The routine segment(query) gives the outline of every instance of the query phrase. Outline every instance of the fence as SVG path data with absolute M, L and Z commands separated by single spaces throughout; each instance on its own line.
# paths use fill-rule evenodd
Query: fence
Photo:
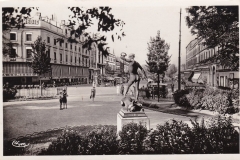
M 21 98 L 26 99 L 44 98 L 53 97 L 57 95 L 57 89 L 55 88 L 43 88 L 42 91 L 42 95 L 41 92 L 41 88 L 27 88 L 25 89 L 17 89 L 17 93 L 15 97 L 21 99 Z

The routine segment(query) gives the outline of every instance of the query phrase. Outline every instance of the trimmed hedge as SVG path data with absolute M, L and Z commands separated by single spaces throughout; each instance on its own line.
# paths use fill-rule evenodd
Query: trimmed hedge
M 124 126 L 122 130 L 119 134 L 119 138 L 117 138 L 116 132 L 105 127 L 95 129 L 84 135 L 79 134 L 74 131 L 66 131 L 59 137 L 57 141 L 53 141 L 51 145 L 46 150 L 42 150 L 41 155 L 78 155 L 82 154 L 86 155 L 121 154 L 194 154 L 227 153 L 239 153 L 239 134 L 233 127 L 231 118 L 217 116 L 206 121 L 202 119 L 201 123 L 191 120 L 192 127 L 181 121 L 172 120 L 162 125 L 158 125 L 156 129 L 148 131 L 142 124 L 130 123 Z
M 205 109 L 207 110 L 219 112 L 219 113 L 224 114 L 228 113 L 230 114 L 239 112 L 239 90 L 232 90 L 228 91 L 224 90 L 209 88 L 205 88 L 207 89 L 200 89 L 184 90 L 176 91 L 173 95 L 175 102 L 177 105 L 191 109 Z

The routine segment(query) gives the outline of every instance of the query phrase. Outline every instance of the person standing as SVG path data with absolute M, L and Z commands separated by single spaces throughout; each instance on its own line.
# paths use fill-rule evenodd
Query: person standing
M 61 111 L 62 109 L 62 97 L 63 99 L 62 91 L 60 91 L 59 96 L 60 108 Z
M 66 90 L 67 89 L 63 89 L 62 99 L 63 107 L 64 108 L 68 109 L 67 108 L 67 95 L 68 97 Z
M 173 93 L 174 91 L 174 83 L 172 81 L 171 87 Z
M 122 53 L 120 58 L 125 61 L 129 63 L 128 69 L 130 74 L 130 76 L 127 86 L 125 94 L 124 92 L 124 96 L 125 98 L 129 90 L 129 88 L 133 85 L 131 84 L 135 83 L 135 101 L 139 100 L 138 99 L 139 88 L 140 78 L 137 71 L 139 68 L 143 72 L 145 77 L 143 78 L 147 78 L 145 71 L 143 69 L 139 63 L 134 60 L 135 56 L 135 54 L 133 54 L 133 53 L 129 55 L 129 58 L 125 58 L 127 54 L 126 53 Z
M 121 95 L 124 95 L 124 87 L 122 83 L 121 87 L 120 91 L 121 89 Z

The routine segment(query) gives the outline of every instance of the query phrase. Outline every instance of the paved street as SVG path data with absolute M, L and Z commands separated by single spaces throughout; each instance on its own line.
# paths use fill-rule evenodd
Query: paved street
M 63 110 L 59 110 L 59 99 L 46 100 L 28 101 L 7 102 L 3 103 L 4 131 L 4 139 L 15 138 L 19 136 L 23 136 L 27 134 L 31 134 L 35 132 L 44 131 L 50 129 L 68 126 L 91 125 L 96 125 L 100 124 L 105 125 L 117 125 L 117 114 L 121 108 L 120 103 L 122 96 L 116 96 L 116 87 L 98 87 L 96 93 L 96 97 L 94 102 L 89 98 L 90 92 L 91 87 L 68 87 L 68 109 Z M 189 121 L 190 117 L 183 116 L 175 114 L 170 114 L 153 111 L 149 110 L 144 110 L 150 119 L 150 127 L 155 128 L 157 124 L 162 124 L 170 119 L 176 119 L 185 121 Z

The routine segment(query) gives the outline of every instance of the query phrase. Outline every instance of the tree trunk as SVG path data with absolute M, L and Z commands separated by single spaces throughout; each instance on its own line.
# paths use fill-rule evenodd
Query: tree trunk
M 41 81 L 41 77 L 39 77 L 40 83 L 41 97 L 42 95 L 42 86 Z
M 159 101 L 159 96 L 160 98 L 159 91 L 159 81 L 160 83 L 159 76 L 159 72 L 158 74 L 158 103 Z

